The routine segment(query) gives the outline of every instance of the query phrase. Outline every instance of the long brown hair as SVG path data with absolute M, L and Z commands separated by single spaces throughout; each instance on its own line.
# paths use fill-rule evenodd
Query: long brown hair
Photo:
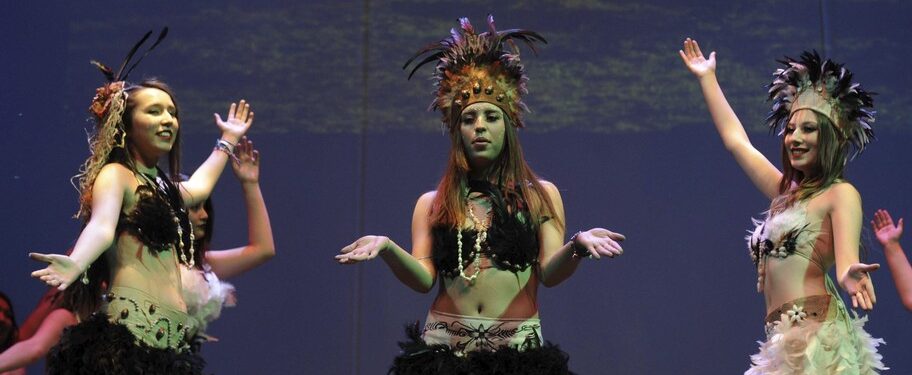
M 79 180 L 80 200 L 80 210 L 76 216 L 87 221 L 91 215 L 91 210 L 93 187 L 96 178 L 103 166 L 113 162 L 122 164 L 138 174 L 132 155 L 130 142 L 124 141 L 122 147 L 115 146 L 118 140 L 125 136 L 124 132 L 130 132 L 132 127 L 132 118 L 136 105 L 134 96 L 130 94 L 146 88 L 158 89 L 168 94 L 175 106 L 175 117 L 179 119 L 180 113 L 176 98 L 172 90 L 166 83 L 151 77 L 136 84 L 127 84 L 124 90 L 127 96 L 122 114 L 118 120 L 112 121 L 106 117 L 96 121 L 95 133 L 91 139 L 91 152 L 78 175 L 73 178 Z M 173 146 L 168 156 L 169 162 L 169 175 L 172 181 L 178 181 L 180 173 L 180 160 L 181 132 L 178 128 Z M 115 127 L 109 130 L 105 127 Z
M 792 167 L 789 158 L 789 148 L 784 139 L 781 145 L 782 167 L 783 173 L 779 185 L 779 196 L 773 200 L 770 209 L 772 214 L 779 213 L 799 201 L 805 200 L 822 191 L 843 178 L 848 154 L 848 144 L 835 125 L 829 118 L 814 111 L 818 125 L 818 151 L 816 163 L 808 175 Z
M 491 182 L 507 192 L 516 191 L 524 202 L 536 227 L 547 217 L 557 221 L 558 226 L 563 230 L 564 222 L 556 216 L 552 201 L 540 182 L 538 177 L 525 161 L 516 128 L 509 116 L 504 115 L 505 129 L 504 147 L 494 164 L 490 176 Z M 430 214 L 432 225 L 440 225 L 455 228 L 460 228 L 466 218 L 466 194 L 469 174 L 471 167 L 466 156 L 459 124 L 458 112 L 450 120 L 449 132 L 451 145 L 446 168 L 437 188 L 437 193 L 432 204 Z

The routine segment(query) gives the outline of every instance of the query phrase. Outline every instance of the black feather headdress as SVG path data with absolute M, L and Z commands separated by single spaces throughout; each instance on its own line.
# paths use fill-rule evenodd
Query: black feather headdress
M 867 92 L 857 83 L 852 82 L 853 74 L 842 65 L 828 59 L 823 60 L 816 51 L 810 52 L 804 51 L 798 60 L 787 57 L 783 60 L 777 60 L 786 66 L 773 72 L 774 79 L 769 86 L 769 100 L 773 102 L 771 110 L 767 118 L 767 124 L 771 130 L 781 132 L 785 129 L 792 114 L 799 109 L 808 109 L 823 115 L 830 119 L 835 125 L 839 134 L 854 147 L 853 157 L 863 151 L 865 146 L 875 137 L 871 125 L 875 120 L 872 93 Z
M 548 43 L 541 35 L 533 31 L 517 29 L 497 31 L 494 24 L 493 16 L 489 15 L 487 19 L 488 31 L 477 33 L 467 18 L 459 18 L 460 27 L 451 29 L 450 36 L 438 42 L 433 43 L 421 49 L 406 62 L 402 69 L 408 68 L 416 59 L 425 56 L 423 60 L 416 63 L 409 73 L 410 79 L 421 66 L 436 61 L 436 67 L 433 74 L 437 87 L 434 100 L 428 110 L 441 110 L 444 126 L 451 127 L 454 119 L 463 109 L 476 102 L 487 102 L 498 106 L 510 117 L 515 127 L 523 127 L 521 112 L 529 110 L 522 101 L 522 96 L 527 93 L 526 84 L 528 78 L 520 61 L 518 48 L 515 41 L 523 42 L 535 53 L 537 43 Z M 509 44 L 509 50 L 505 49 L 505 44 Z
M 124 88 L 127 77 L 133 70 L 143 59 L 147 55 L 156 47 L 157 47 L 168 34 L 168 27 L 163 28 L 155 42 L 134 62 L 130 64 L 137 51 L 149 38 L 152 34 L 151 30 L 146 33 L 130 50 L 116 73 L 109 67 L 95 60 L 91 60 L 90 63 L 96 66 L 102 73 L 105 77 L 107 81 L 105 85 L 96 89 L 96 94 L 89 109 L 92 114 L 101 121 L 108 112 L 109 114 L 113 99 L 122 97 L 121 92 Z

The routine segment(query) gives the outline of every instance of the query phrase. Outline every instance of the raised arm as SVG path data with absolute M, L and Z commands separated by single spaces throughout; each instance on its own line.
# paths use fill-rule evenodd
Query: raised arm
M 877 238 L 883 247 L 886 260 L 891 272 L 896 288 L 899 293 L 902 302 L 907 310 L 912 311 L 912 268 L 899 242 L 903 231 L 903 220 L 901 217 L 895 226 L 893 220 L 888 211 L 881 209 L 876 212 L 871 224 Z
M 838 183 L 831 187 L 825 194 L 830 210 L 836 266 L 836 276 L 841 287 L 851 296 L 853 307 L 871 310 L 876 302 L 876 297 L 873 284 L 868 273 L 879 268 L 879 264 L 864 264 L 859 262 L 860 237 L 862 224 L 862 209 L 860 196 L 857 190 L 849 183 Z
M 99 173 L 94 183 L 92 193 L 92 210 L 91 217 L 77 240 L 71 255 L 29 253 L 32 259 L 48 263 L 48 267 L 32 272 L 32 276 L 40 279 L 48 285 L 58 287 L 59 290 L 64 290 L 73 282 L 106 250 L 112 246 L 114 239 L 120 212 L 130 181 L 134 179 L 132 172 L 120 164 L 111 164 L 105 165 Z
M 244 137 L 237 145 L 235 151 L 238 158 L 238 163 L 232 163 L 233 171 L 241 184 L 248 216 L 248 233 L 249 243 L 245 246 L 229 250 L 207 251 L 205 255 L 207 262 L 218 277 L 222 279 L 226 279 L 243 273 L 265 262 L 275 255 L 275 247 L 269 217 L 259 185 L 259 174 L 260 156 L 258 151 L 254 149 L 252 141 Z
M 622 254 L 623 250 L 617 241 L 622 241 L 626 238 L 621 234 L 612 232 L 602 228 L 594 228 L 584 232 L 580 232 L 573 237 L 570 242 L 564 243 L 564 229 L 557 224 L 564 221 L 564 210 L 560 194 L 556 186 L 546 181 L 541 181 L 555 209 L 554 217 L 541 225 L 539 237 L 540 242 L 539 269 L 539 276 L 543 285 L 550 287 L 557 285 L 571 276 L 575 271 L 581 260 L 588 257 L 600 260 L 603 255 L 612 258 Z
M 340 264 L 353 264 L 380 256 L 399 280 L 404 284 L 416 291 L 423 293 L 430 291 L 436 280 L 436 271 L 431 258 L 432 254 L 432 243 L 433 239 L 428 215 L 436 192 L 430 192 L 421 196 L 417 203 L 413 214 L 412 229 L 412 238 L 413 248 L 412 253 L 407 252 L 388 238 L 383 236 L 366 236 L 343 248 L 335 258 Z
M 35 334 L 25 340 L 18 342 L 0 354 L 0 373 L 25 367 L 34 363 L 44 358 L 47 354 L 51 347 L 57 344 L 64 328 L 77 324 L 75 314 L 65 309 L 59 308 L 54 310 L 45 317 Z
M 229 158 L 229 154 L 236 145 L 252 124 L 254 114 L 250 109 L 250 105 L 243 100 L 238 103 L 230 105 L 226 119 L 222 120 L 220 114 L 214 114 L 215 121 L 222 133 L 220 139 L 229 145 L 216 147 L 209 156 L 186 181 L 180 183 L 182 197 L 186 206 L 192 206 L 204 201 L 209 197 Z
M 763 194 L 772 199 L 779 195 L 778 186 L 782 174 L 769 160 L 752 145 L 743 126 L 726 99 L 715 75 L 716 65 L 715 52 L 711 53 L 708 59 L 704 57 L 697 42 L 687 37 L 684 43 L 683 49 L 679 51 L 680 57 L 689 70 L 698 78 L 706 103 L 716 128 L 727 150 L 733 155 L 737 162 L 754 184 Z

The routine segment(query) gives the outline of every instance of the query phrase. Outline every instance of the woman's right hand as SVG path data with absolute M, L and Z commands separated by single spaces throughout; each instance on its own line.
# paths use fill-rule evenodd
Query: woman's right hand
M 381 236 L 368 235 L 360 238 L 353 243 L 341 249 L 340 254 L 334 257 L 341 264 L 353 264 L 375 258 L 383 251 L 387 249 L 390 243 L 389 237 Z
M 83 271 L 71 257 L 59 254 L 50 254 L 30 253 L 29 258 L 42 262 L 49 263 L 46 268 L 32 272 L 31 276 L 40 279 L 48 285 L 56 287 L 62 291 L 79 278 Z
M 696 40 L 692 40 L 691 38 L 687 38 L 684 42 L 683 49 L 678 51 L 682 60 L 690 71 L 699 78 L 703 77 L 710 74 L 714 74 L 716 67 L 715 51 L 711 52 L 708 59 L 704 57 Z
M 257 184 L 259 179 L 259 166 L 260 158 L 258 150 L 254 149 L 253 142 L 246 137 L 242 137 L 240 141 L 236 145 L 234 150 L 237 162 L 231 164 L 234 172 L 241 184 Z
M 875 212 L 875 216 L 871 223 L 873 229 L 878 240 L 885 249 L 889 245 L 898 243 L 903 231 L 903 220 L 901 217 L 895 226 L 890 213 L 884 209 L 880 209 Z

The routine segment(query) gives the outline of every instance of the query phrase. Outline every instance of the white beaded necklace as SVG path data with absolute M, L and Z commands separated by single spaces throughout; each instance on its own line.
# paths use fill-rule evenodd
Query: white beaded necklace
M 458 268 L 460 276 L 472 286 L 481 271 L 480 262 L 481 244 L 487 240 L 487 231 L 489 224 L 479 221 L 475 215 L 471 205 L 467 204 L 467 212 L 469 217 L 472 221 L 477 233 L 473 250 L 470 254 L 474 257 L 473 263 L 476 271 L 470 276 L 466 276 L 463 264 L 462 251 L 462 229 L 457 230 L 457 240 Z

